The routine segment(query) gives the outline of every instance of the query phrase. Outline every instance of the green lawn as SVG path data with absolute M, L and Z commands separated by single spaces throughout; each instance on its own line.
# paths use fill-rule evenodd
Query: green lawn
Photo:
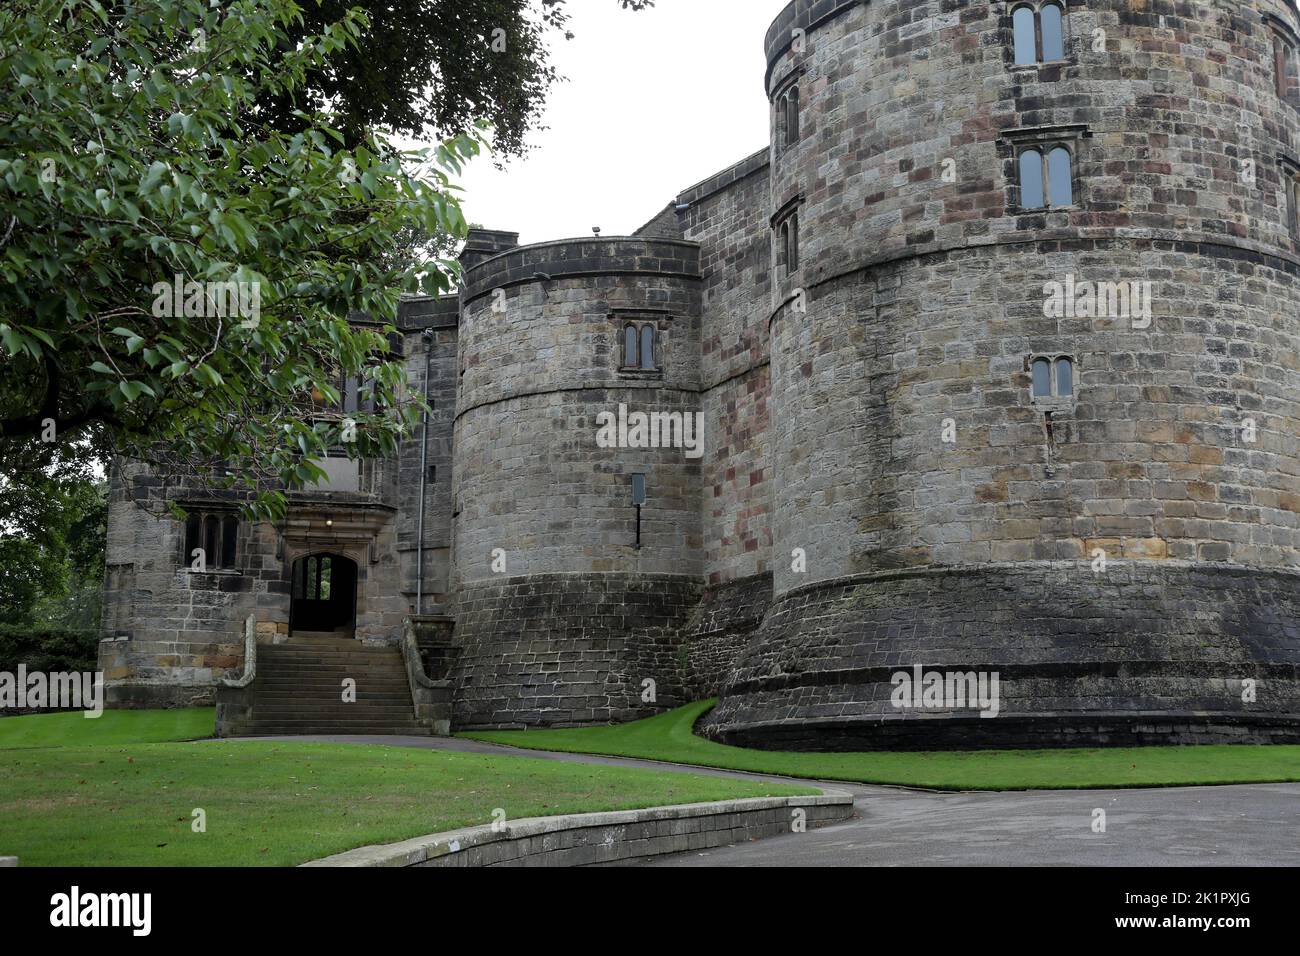
M 716 703 L 712 699 L 626 725 L 575 729 L 483 732 L 466 733 L 461 736 L 538 750 L 615 755 L 822 780 L 837 780 L 956 790 L 1074 789 L 1300 781 L 1300 746 L 1221 745 L 1217 746 L 937 752 L 796 753 L 759 751 L 722 745 L 693 734 L 694 723 Z
M 0 719 L 0 759 L 0 855 L 17 855 L 22 865 L 291 865 L 363 845 L 387 843 L 466 825 L 489 823 L 499 807 L 511 818 L 686 803 L 753 796 L 811 793 L 816 789 L 720 779 L 677 773 L 567 764 L 537 759 L 457 754 L 377 746 L 224 741 L 156 742 L 161 735 L 182 738 L 211 733 L 211 712 L 119 712 L 110 725 L 73 714 Z M 192 833 L 192 811 L 206 811 L 206 833 Z M 146 742 L 129 742 L 133 727 Z M 69 746 L 33 745 L 60 739 Z M 23 721 L 38 722 L 37 729 L 23 729 Z
M 102 745 L 193 740 L 212 736 L 214 732 L 215 707 L 163 710 L 107 710 L 98 718 L 86 718 L 82 712 L 65 712 L 0 719 L 0 750 L 59 746 L 70 743 L 78 745 Z

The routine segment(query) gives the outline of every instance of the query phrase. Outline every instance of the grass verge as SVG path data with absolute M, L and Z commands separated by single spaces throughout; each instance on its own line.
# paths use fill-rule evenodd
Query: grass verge
M 884 784 L 951 790 L 1086 789 L 1300 781 L 1300 745 L 1208 745 L 1204 746 L 983 751 L 818 753 L 763 751 L 723 745 L 693 734 L 694 725 L 716 702 L 711 700 L 689 705 L 654 717 L 618 726 L 547 730 L 472 732 L 460 736 L 536 750 L 620 756 L 811 779 Z
M 105 746 L 118 744 L 194 740 L 213 736 L 215 724 L 215 707 L 161 710 L 105 710 L 99 718 L 86 718 L 82 712 L 67 712 L 0 718 L 0 750 L 62 746 L 67 744 Z
M 816 788 L 723 779 L 689 774 L 570 764 L 530 758 L 446 753 L 408 748 L 338 744 L 220 741 L 158 743 L 125 741 L 133 724 L 143 737 L 167 732 L 159 712 L 133 711 L 113 728 L 113 743 L 86 744 L 97 732 L 79 713 L 64 731 L 64 746 L 32 746 L 33 734 L 8 729 L 6 740 L 24 743 L 0 752 L 0 855 L 17 855 L 22 865 L 99 866 L 292 865 L 364 845 L 388 843 L 467 825 L 490 823 L 497 807 L 513 818 L 816 792 Z M 178 720 L 169 732 L 185 737 L 199 724 Z M 193 833 L 194 810 L 204 810 L 207 832 Z M 6 718 L 1 724 L 63 715 Z M 57 733 L 43 725 L 38 736 L 47 741 Z

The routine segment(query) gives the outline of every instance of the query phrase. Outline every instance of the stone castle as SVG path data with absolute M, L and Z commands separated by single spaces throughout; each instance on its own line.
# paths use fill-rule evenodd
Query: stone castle
M 231 504 L 161 483 L 145 465 L 120 463 L 113 471 L 103 669 L 119 705 L 232 700 L 230 733 L 252 730 L 278 657 L 302 637 L 296 674 L 310 673 L 313 652 L 360 664 L 348 647 L 404 648 L 413 703 L 432 729 L 576 725 L 629 720 L 703 697 L 721 698 L 700 731 L 749 747 L 828 748 L 1300 740 L 1300 15 L 1289 0 L 794 0 L 766 33 L 771 145 L 684 192 L 632 236 L 518 245 L 515 233 L 474 230 L 458 297 L 404 300 L 395 319 L 412 388 L 426 393 L 435 412 L 390 461 L 330 459 L 328 484 L 294 493 L 284 522 L 242 523 Z M 927 707 L 897 706 L 897 674 L 914 669 L 999 676 L 997 718 L 944 698 Z M 176 498 L 192 515 L 181 524 L 137 506 Z M 702 455 L 676 441 L 693 421 L 702 425 Z M 194 543 L 207 545 L 209 570 L 189 570 Z M 618 442 L 596 438 L 617 417 Z M 633 418 L 652 414 L 655 440 Z

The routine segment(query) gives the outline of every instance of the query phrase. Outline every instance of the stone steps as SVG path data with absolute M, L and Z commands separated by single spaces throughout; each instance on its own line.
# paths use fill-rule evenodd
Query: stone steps
M 287 643 L 259 646 L 252 719 L 243 731 L 248 736 L 291 735 L 429 735 L 430 731 L 414 721 L 414 709 L 404 663 L 399 650 L 392 647 L 366 647 L 342 635 L 298 632 Z M 356 680 L 356 702 L 346 704 L 342 699 L 343 679 Z

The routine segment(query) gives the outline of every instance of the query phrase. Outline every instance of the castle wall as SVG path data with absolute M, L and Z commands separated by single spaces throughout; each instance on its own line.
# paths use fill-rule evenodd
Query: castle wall
M 193 571 L 185 549 L 184 526 L 165 514 L 165 499 L 175 495 L 144 464 L 118 460 L 110 468 L 103 641 L 100 646 L 98 669 L 103 672 L 109 706 L 192 706 L 213 703 L 214 682 L 242 666 L 242 626 L 247 614 L 287 605 L 287 592 L 279 587 L 280 569 L 274 558 L 274 543 L 262 527 L 240 526 L 239 548 L 247 560 L 245 573 L 215 570 L 205 573 Z
M 399 307 L 398 326 L 402 339 L 409 390 L 428 397 L 433 408 L 428 419 L 427 443 L 422 424 L 400 443 L 393 495 L 400 516 L 395 535 L 400 558 L 400 589 L 410 611 L 416 611 L 422 460 L 425 464 L 424 513 L 423 614 L 445 614 L 449 608 L 451 587 L 453 434 L 456 406 L 459 297 L 404 299 Z M 422 459 L 422 446 L 427 444 L 427 457 Z
M 1141 737 L 1131 711 L 1190 739 L 1247 731 L 1272 740 L 1279 713 L 1295 712 L 1300 643 L 1272 609 L 1292 607 L 1300 593 L 1297 428 L 1297 261 L 1278 192 L 1276 154 L 1294 148 L 1296 112 L 1273 92 L 1271 34 L 1258 13 L 1235 3 L 1133 5 L 1105 0 L 1070 5 L 1071 63 L 1018 69 L 1009 64 L 1011 4 L 853 3 L 819 21 L 827 6 L 799 0 L 769 34 L 770 90 L 799 75 L 803 133 L 797 145 L 773 150 L 772 207 L 794 203 L 800 217 L 800 267 L 779 278 L 771 341 L 774 553 L 807 552 L 806 572 L 775 562 L 776 604 L 730 677 L 722 705 L 710 717 L 715 736 L 765 745 L 915 740 L 917 712 L 889 708 L 889 669 L 919 664 L 991 669 L 1017 664 L 1019 679 L 1003 686 L 1003 717 L 971 723 L 969 741 L 1044 743 L 1089 733 L 1113 740 Z M 1054 139 L 1075 136 L 1075 205 L 1062 211 L 1018 213 L 1013 138 L 1028 128 Z M 1045 290 L 1071 276 L 1081 281 L 1151 281 L 1151 323 L 1129 317 L 1047 314 Z M 1075 361 L 1074 398 L 1042 405 L 1030 397 L 1029 359 L 1065 354 Z M 1143 669 L 1145 684 L 1100 683 L 1108 660 Z M 1233 681 L 1273 680 L 1269 702 L 1243 703 Z M 779 33 L 801 23 L 809 32 L 803 53 L 784 46 Z M 793 717 L 807 726 L 788 736 L 773 729 Z M 1258 179 L 1242 176 L 1244 158 L 1257 160 Z M 1104 53 L 1091 46 L 1097 28 L 1105 31 Z
M 692 244 L 656 239 L 592 239 L 523 247 L 484 261 L 466 273 L 460 334 L 460 389 L 455 432 L 455 545 L 458 726 L 502 726 L 518 722 L 560 724 L 619 719 L 656 710 L 641 698 L 643 680 L 653 680 L 664 698 L 673 699 L 682 681 L 674 654 L 645 657 L 661 629 L 684 622 L 702 571 L 699 508 L 701 463 L 678 448 L 599 448 L 597 415 L 618 410 L 694 415 L 699 409 L 699 250 Z M 658 327 L 662 372 L 623 371 L 620 335 L 627 319 Z M 630 478 L 633 473 L 646 473 L 648 500 L 641 517 L 641 548 L 636 548 L 636 518 Z
M 767 321 L 770 311 L 770 231 L 767 221 L 768 193 L 768 155 L 765 149 L 678 196 L 683 237 L 701 244 L 702 318 L 699 346 L 702 384 L 701 403 L 709 439 L 701 500 L 706 578 L 714 585 L 771 570 L 770 501 L 771 469 L 768 454 L 769 349 Z

